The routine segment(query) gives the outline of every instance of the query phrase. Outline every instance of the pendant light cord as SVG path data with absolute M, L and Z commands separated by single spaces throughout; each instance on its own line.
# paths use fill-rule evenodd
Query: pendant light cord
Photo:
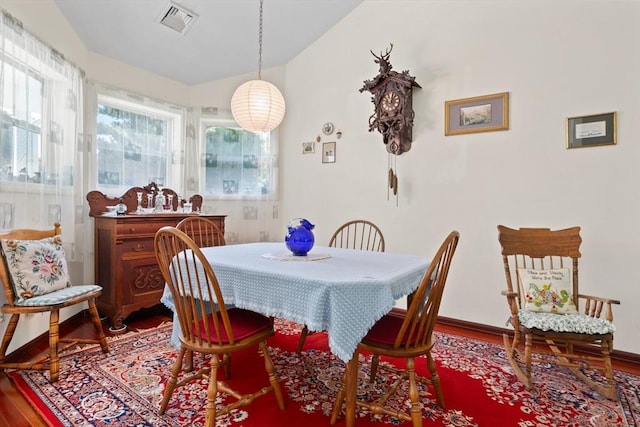
M 262 57 L 263 35 L 263 0 L 260 0 L 259 15 L 259 50 L 258 73 L 258 80 L 261 80 Z

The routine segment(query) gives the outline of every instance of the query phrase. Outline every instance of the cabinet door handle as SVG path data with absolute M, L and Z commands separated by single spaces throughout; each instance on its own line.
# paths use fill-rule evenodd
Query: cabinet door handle
M 131 227 L 129 231 L 131 232 L 129 233 L 135 233 L 136 229 L 133 227 Z
M 140 252 L 144 250 L 145 246 L 141 244 L 138 244 L 131 249 L 135 252 Z

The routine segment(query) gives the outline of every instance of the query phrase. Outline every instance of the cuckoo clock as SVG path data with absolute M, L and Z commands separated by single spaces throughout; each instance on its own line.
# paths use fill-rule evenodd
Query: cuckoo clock
M 369 119 L 369 131 L 377 130 L 382 134 L 384 143 L 388 152 L 392 154 L 399 155 L 411 149 L 414 114 L 412 103 L 412 91 L 414 87 L 420 88 L 421 86 L 415 82 L 415 77 L 410 76 L 408 69 L 400 73 L 392 70 L 392 66 L 389 59 L 393 45 L 392 43 L 383 55 L 382 51 L 379 57 L 370 51 L 375 58 L 374 62 L 379 64 L 379 74 L 371 80 L 366 80 L 359 92 L 368 91 L 372 93 L 372 101 L 374 105 L 374 112 Z

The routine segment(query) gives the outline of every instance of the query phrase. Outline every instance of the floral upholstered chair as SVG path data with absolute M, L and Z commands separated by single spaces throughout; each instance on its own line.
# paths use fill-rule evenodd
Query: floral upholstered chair
M 108 352 L 108 346 L 95 301 L 101 295 L 102 289 L 99 285 L 81 285 L 73 286 L 70 281 L 65 254 L 62 244 L 60 223 L 55 223 L 53 229 L 47 230 L 18 229 L 0 234 L 2 257 L 0 261 L 0 277 L 7 303 L 2 306 L 2 312 L 11 316 L 0 346 L 0 369 L 49 369 L 51 382 L 57 381 L 60 373 L 59 353 L 69 347 L 83 343 L 99 343 L 104 353 Z M 49 312 L 49 352 L 36 360 L 21 360 L 20 355 L 12 355 L 8 358 L 6 353 L 16 330 L 20 315 Z M 59 312 L 62 308 L 86 302 L 96 331 L 96 339 L 71 338 L 59 339 Z

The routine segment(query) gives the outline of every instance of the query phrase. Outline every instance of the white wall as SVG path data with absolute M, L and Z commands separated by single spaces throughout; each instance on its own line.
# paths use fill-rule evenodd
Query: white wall
M 617 328 L 615 349 L 640 353 L 639 328 L 640 275 L 636 266 L 640 248 L 640 151 L 639 140 L 640 1 L 400 1 L 366 0 L 312 46 L 288 64 L 286 84 L 287 113 L 281 154 L 284 167 L 284 219 L 304 216 L 316 224 L 316 241 L 327 241 L 338 224 L 359 217 L 374 220 L 384 231 L 388 251 L 413 253 L 430 257 L 450 229 L 459 230 L 462 235 L 440 311 L 440 315 L 503 327 L 508 316 L 507 305 L 500 292 L 505 286 L 496 225 L 562 228 L 577 225 L 582 226 L 581 290 L 588 293 L 621 299 L 622 305 L 614 309 Z M 369 49 L 378 54 L 394 43 L 390 59 L 396 71 L 408 69 L 422 88 L 414 91 L 415 128 L 412 150 L 396 158 L 399 181 L 399 198 L 387 200 L 387 155 L 379 133 L 368 133 L 368 119 L 373 111 L 369 93 L 358 93 L 364 80 L 373 78 L 379 70 Z M 444 137 L 444 101 L 506 91 L 510 93 L 510 130 Z M 564 147 L 566 117 L 618 111 L 618 145 L 568 150 Z M 301 155 L 301 143 L 321 135 L 324 142 L 337 139 L 323 136 L 320 126 L 328 120 L 343 132 L 334 164 L 322 164 L 318 148 L 315 155 Z
M 616 311 L 616 349 L 640 354 L 638 302 L 640 298 L 640 273 L 633 267 L 640 250 L 639 146 L 640 86 L 640 1 L 599 0 L 579 2 L 565 0 L 509 1 L 367 0 L 285 68 L 268 77 L 284 91 L 288 109 L 281 130 L 280 156 L 283 202 L 283 229 L 288 219 L 303 216 L 315 223 L 316 242 L 326 242 L 335 228 L 348 219 L 362 217 L 376 221 L 384 231 L 388 251 L 413 253 L 430 257 L 450 229 L 459 229 L 461 237 L 440 314 L 475 322 L 503 327 L 509 311 L 499 292 L 505 287 L 495 225 L 564 227 L 582 225 L 581 290 L 622 300 Z M 89 77 L 175 102 L 185 100 L 193 105 L 214 105 L 231 96 L 241 77 L 185 89 L 180 84 L 88 52 L 50 0 L 0 0 L 1 5 L 87 72 Z M 358 93 L 363 81 L 378 74 L 369 49 L 379 53 L 391 43 L 395 45 L 390 59 L 396 71 L 408 69 L 422 87 L 414 92 L 415 125 L 413 149 L 394 160 L 400 180 L 398 199 L 387 200 L 387 155 L 379 134 L 367 132 L 372 106 L 369 93 Z M 504 91 L 510 92 L 510 127 L 508 131 L 444 137 L 444 101 Z M 618 146 L 565 150 L 566 117 L 618 111 Z M 301 155 L 301 143 L 322 135 L 322 142 L 336 140 L 321 134 L 321 125 L 330 120 L 344 133 L 337 145 L 337 162 L 323 165 L 319 154 Z

